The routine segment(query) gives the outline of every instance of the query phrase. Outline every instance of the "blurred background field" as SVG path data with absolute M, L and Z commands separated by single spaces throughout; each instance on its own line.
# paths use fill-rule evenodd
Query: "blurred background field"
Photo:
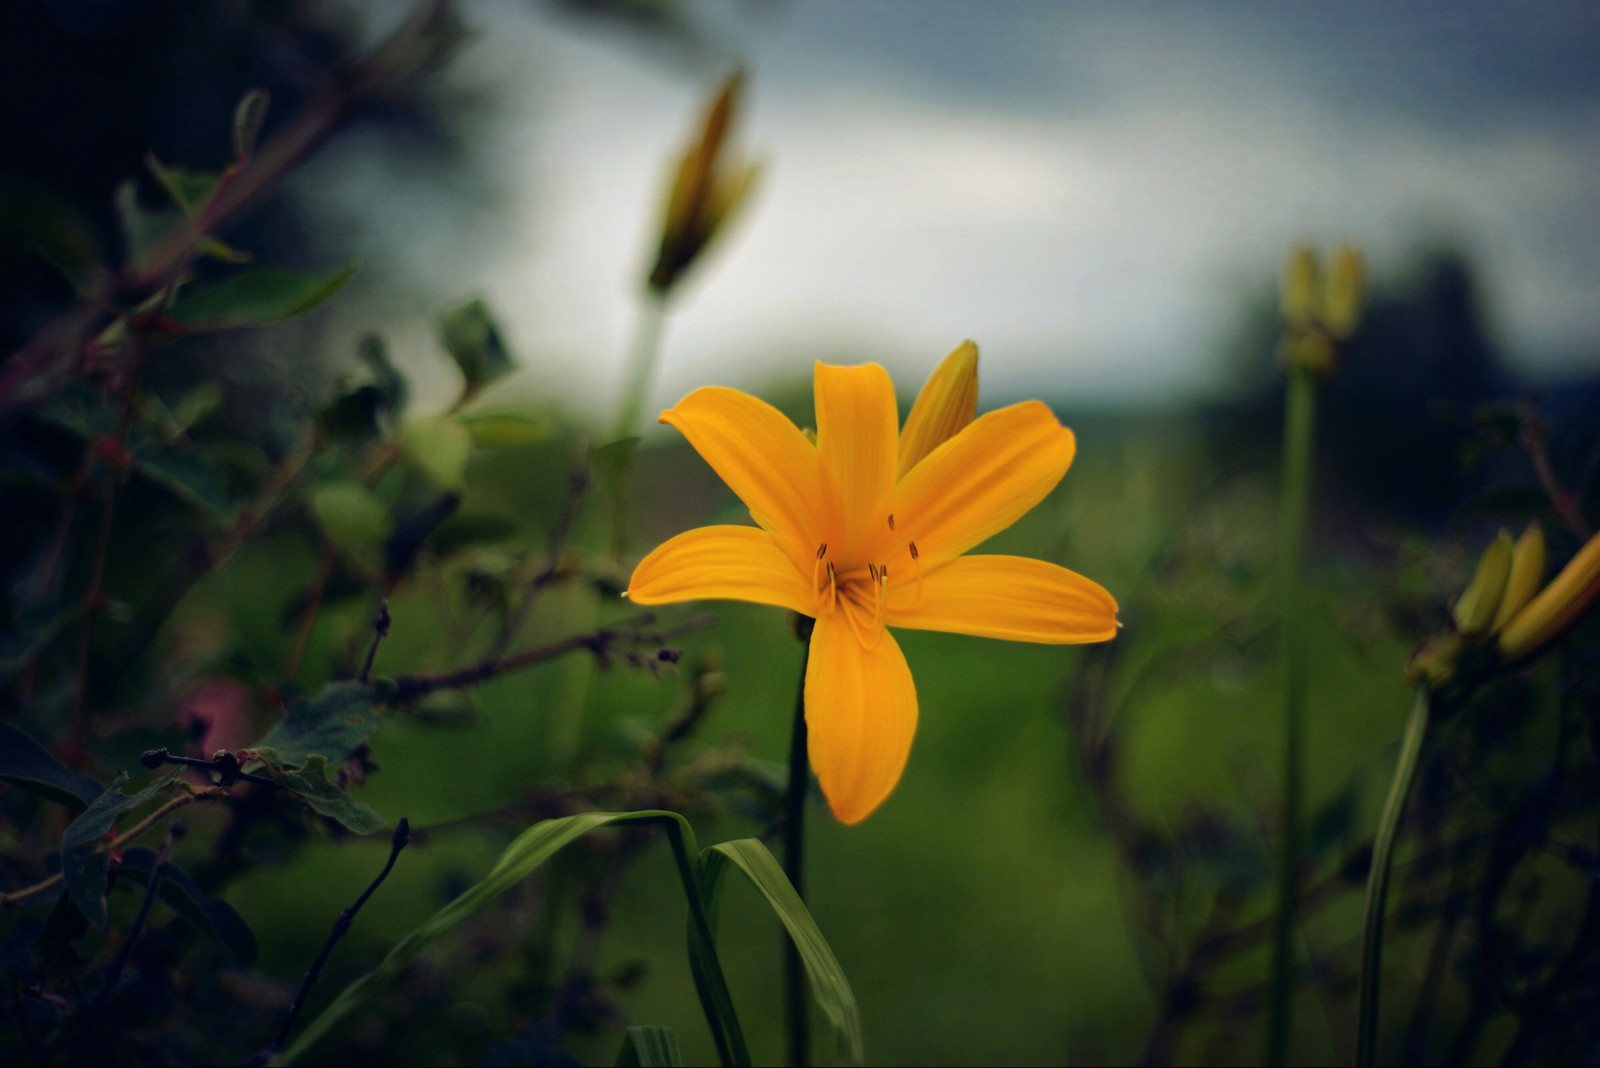
M 105 782 L 156 744 L 200 752 L 255 743 L 289 697 L 355 674 L 383 591 L 394 620 L 373 667 L 380 676 L 442 673 L 483 653 L 568 510 L 573 467 L 609 440 L 672 163 L 707 96 L 735 64 L 750 80 L 737 140 L 764 168 L 749 198 L 669 303 L 649 412 L 708 382 L 749 388 L 809 426 L 811 361 L 885 363 L 907 408 L 924 376 L 964 336 L 982 347 L 980 410 L 1037 395 L 1077 432 L 1079 457 L 1058 490 L 989 549 L 1056 560 L 1117 596 L 1124 630 L 1107 648 L 1070 649 L 905 632 L 922 718 L 906 777 L 879 813 L 849 828 L 811 806 L 808 903 L 858 996 L 869 1063 L 1250 1063 L 1260 1059 L 1283 728 L 1274 582 L 1280 468 L 1279 267 L 1291 243 L 1348 240 L 1367 250 L 1373 280 L 1363 327 L 1323 395 L 1308 575 L 1307 885 L 1294 1060 L 1348 1062 L 1364 865 L 1408 703 L 1405 657 L 1445 616 L 1494 529 L 1542 519 L 1560 561 L 1576 546 L 1537 471 L 1527 428 L 1589 523 L 1600 509 L 1599 187 L 1600 22 L 1591 6 L 1178 5 L 838 5 L 565 0 L 452 7 L 427 68 L 350 109 L 323 147 L 223 236 L 263 264 L 320 271 L 359 261 L 354 281 L 311 314 L 263 329 L 186 338 L 152 352 L 143 387 L 173 412 L 205 386 L 208 410 L 166 444 L 214 472 L 127 478 L 104 571 L 112 606 L 94 632 L 94 703 L 104 711 L 85 768 Z M 712 609 L 710 625 L 671 637 L 676 665 L 570 657 L 385 714 L 351 794 L 417 836 L 327 966 L 307 1017 L 482 873 L 530 821 L 594 806 L 683 807 L 705 844 L 769 831 L 782 781 L 800 650 L 784 611 L 719 603 L 662 610 L 666 626 Z M 144 161 L 220 169 L 233 105 L 252 86 L 272 91 L 266 137 L 322 98 L 329 70 L 375 48 L 403 19 L 400 4 L 20 4 L 0 19 L 8 157 L 0 165 L 0 263 L 5 351 L 18 351 L 75 298 L 63 275 L 120 258 L 114 188 L 131 177 L 147 207 L 162 196 Z M 685 958 L 682 896 L 664 843 L 631 830 L 587 839 L 415 964 L 392 994 L 319 1052 L 331 1063 L 610 1063 L 625 1022 L 672 1025 L 690 1064 L 714 1060 Z M 1474 842 L 1571 741 L 1556 721 L 1594 712 L 1594 626 L 1448 729 L 1457 758 L 1420 787 L 1417 862 L 1397 875 L 1386 1039 L 1412 1063 L 1435 1063 L 1467 1036 L 1497 1051 L 1529 1017 L 1515 998 L 1484 1006 L 1477 947 L 1435 938 L 1455 877 L 1429 846 Z M 286 804 L 256 814 L 231 860 L 213 852 L 242 809 L 195 805 L 175 857 L 235 907 L 261 941 L 255 971 L 180 944 L 163 952 L 219 979 L 201 995 L 181 981 L 139 1003 L 139 1038 L 180 1064 L 259 1049 L 336 916 L 373 878 L 389 847 Z M 747 521 L 740 504 L 674 433 L 651 427 L 634 455 L 620 550 L 602 469 L 557 552 L 573 572 L 546 592 L 513 647 L 549 642 L 631 614 L 617 594 L 643 551 L 692 525 Z M 374 333 L 410 391 L 372 440 L 330 432 L 305 481 L 367 479 L 391 526 L 359 546 L 336 538 L 299 489 L 124 660 L 161 583 L 295 452 L 303 424 L 377 376 L 357 355 Z M 84 443 L 37 398 L 7 411 L 6 548 L 15 635 Z M 402 424 L 453 418 L 463 381 L 440 322 L 480 298 L 515 369 L 467 400 L 462 414 L 506 417 L 442 477 L 428 440 L 381 453 Z M 742 885 L 727 893 L 719 945 L 757 1064 L 783 1059 L 777 921 Z M 1511 985 L 1546 974 L 1594 879 L 1548 850 L 1516 875 L 1528 936 Z M 42 638 L 7 685 L 5 719 L 60 744 L 71 716 L 75 622 Z M 35 875 L 60 815 L 5 786 L 6 889 Z M 662 768 L 649 770 L 652 739 L 703 692 L 714 697 Z M 62 589 L 88 583 L 96 529 L 79 521 L 67 541 Z M 1586 793 L 1551 823 L 1561 842 L 1590 836 Z M 422 532 L 403 568 L 384 560 L 409 522 Z M 1566 1053 L 1594 1052 L 1595 1034 L 1554 1030 Z M 138 897 L 115 890 L 112 912 L 125 922 Z

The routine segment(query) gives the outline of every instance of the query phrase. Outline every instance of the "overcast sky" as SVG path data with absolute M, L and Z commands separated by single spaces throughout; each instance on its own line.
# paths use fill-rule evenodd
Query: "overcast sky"
M 663 405 L 707 381 L 749 386 L 806 374 L 806 358 L 882 361 L 912 388 L 932 362 L 965 336 L 981 344 L 987 396 L 1042 392 L 1110 402 L 1160 400 L 1205 388 L 1218 345 L 1246 297 L 1270 284 L 1290 242 L 1349 239 L 1368 249 L 1376 274 L 1399 271 L 1420 245 L 1446 237 L 1475 256 L 1487 283 L 1492 321 L 1519 371 L 1554 377 L 1600 357 L 1600 4 L 1305 4 L 805 3 L 694 7 L 705 48 L 696 63 L 672 62 L 614 33 L 525 4 L 487 3 L 466 9 L 484 33 L 460 58 L 451 78 L 493 99 L 476 146 L 487 175 L 482 202 L 445 210 L 387 161 L 348 151 L 316 175 L 330 203 L 406 219 L 362 237 L 362 255 L 402 261 L 424 293 L 488 296 L 531 369 L 509 389 L 569 389 L 593 412 L 607 410 L 631 331 L 669 159 L 681 149 L 723 56 L 749 67 L 749 108 L 740 141 L 767 166 L 750 208 L 685 291 L 668 326 L 656 398 Z M 393 344 L 414 365 L 427 359 L 432 308 L 386 309 Z

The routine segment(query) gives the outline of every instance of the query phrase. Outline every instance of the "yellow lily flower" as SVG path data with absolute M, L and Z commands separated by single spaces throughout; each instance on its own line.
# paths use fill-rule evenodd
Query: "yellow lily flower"
M 723 525 L 689 530 L 658 547 L 637 566 L 626 595 L 640 605 L 703 599 L 731 599 L 784 607 L 814 619 L 804 690 L 810 761 L 835 817 L 850 825 L 868 816 L 893 790 L 906 763 L 917 721 L 917 698 L 909 666 L 888 627 L 948 631 L 1012 640 L 1062 644 L 1107 641 L 1117 633 L 1116 602 L 1102 586 L 1055 564 L 1023 557 L 963 554 L 1025 515 L 1060 481 L 1074 457 L 1075 439 L 1043 402 L 1027 401 L 970 420 L 964 377 L 976 378 L 976 350 L 953 352 L 923 391 L 906 430 L 942 425 L 949 436 L 903 467 L 895 392 L 888 373 L 876 364 L 847 367 L 816 364 L 814 383 L 817 430 L 815 444 L 779 410 L 744 392 L 715 386 L 698 389 L 659 418 L 680 431 L 747 507 L 757 526 Z

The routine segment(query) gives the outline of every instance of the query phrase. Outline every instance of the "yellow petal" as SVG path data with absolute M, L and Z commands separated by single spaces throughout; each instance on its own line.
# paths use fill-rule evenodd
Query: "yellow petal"
M 898 483 L 891 510 L 901 537 L 917 544 L 919 562 L 925 571 L 954 557 L 1011 525 L 1047 495 L 1069 468 L 1075 452 L 1075 438 L 1042 402 L 1028 401 L 986 414 L 928 455 Z M 910 561 L 894 556 L 895 577 L 910 572 Z
M 773 406 L 743 392 L 722 387 L 705 387 L 690 394 L 674 408 L 662 413 L 660 421 L 677 428 L 747 507 L 754 521 L 769 532 L 797 566 L 809 567 L 834 515 L 834 493 L 825 476 L 816 449 L 793 423 Z
M 1531 655 L 1558 638 L 1577 622 L 1600 595 L 1600 535 L 1595 535 L 1587 542 L 1549 584 L 1509 621 L 1498 637 L 1499 652 L 1509 662 L 1515 662 Z
M 741 526 L 711 526 L 684 532 L 656 548 L 635 568 L 626 596 L 640 604 L 659 604 L 695 600 L 737 600 L 785 607 L 809 616 L 817 607 L 808 578 L 800 573 L 788 555 L 781 550 L 765 530 Z
M 1537 521 L 1532 521 L 1518 538 L 1514 546 L 1506 588 L 1489 630 L 1494 633 L 1501 631 L 1532 599 L 1542 585 L 1547 561 L 1547 548 L 1542 529 Z
M 897 784 L 908 757 L 917 722 L 917 701 L 913 680 L 901 650 L 886 630 L 873 636 L 870 650 L 857 640 L 841 610 L 818 617 L 812 636 L 805 685 L 805 701 L 810 760 L 834 815 L 843 823 L 856 824 L 877 808 Z
M 969 340 L 963 342 L 946 357 L 928 378 L 912 407 L 901 433 L 898 460 L 898 471 L 901 476 L 934 449 L 971 423 L 976 411 L 978 387 L 977 380 L 978 352 L 976 345 Z
M 1080 575 L 1051 563 L 1024 557 L 983 555 L 958 557 L 924 575 L 919 585 L 916 578 L 895 576 L 896 587 L 888 605 L 886 619 L 890 626 L 962 633 L 985 637 L 1053 644 L 1072 644 L 1105 641 L 1117 635 L 1116 602 L 1102 586 Z
M 1495 617 L 1508 581 L 1513 553 L 1513 541 L 1509 533 L 1502 529 L 1481 556 L 1472 580 L 1452 609 L 1452 618 L 1459 632 L 1469 636 L 1486 633 Z
M 1283 315 L 1292 327 L 1306 327 L 1311 325 L 1321 312 L 1321 268 L 1316 253 L 1307 247 L 1297 246 L 1292 249 L 1283 269 L 1281 289 L 1281 303 Z
M 1335 251 L 1326 283 L 1326 291 L 1323 301 L 1324 326 L 1335 337 L 1345 341 L 1352 335 L 1360 320 L 1366 293 L 1366 273 L 1364 259 L 1359 250 L 1346 246 L 1340 246 Z
M 898 413 L 892 381 L 883 367 L 873 364 L 845 367 L 816 363 L 814 385 L 817 425 L 817 451 L 837 490 L 847 518 L 846 545 L 836 547 L 836 553 L 850 559 L 869 521 L 874 535 L 886 523 L 888 499 L 894 483 L 898 444 Z

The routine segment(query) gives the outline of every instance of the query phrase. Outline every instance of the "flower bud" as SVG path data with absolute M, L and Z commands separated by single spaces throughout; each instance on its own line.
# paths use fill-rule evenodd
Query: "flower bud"
M 945 357 L 925 382 L 908 415 L 900 437 L 897 474 L 903 475 L 929 453 L 970 424 L 976 412 L 978 351 L 976 345 L 969 340 L 964 341 Z
M 1360 251 L 1348 246 L 1340 246 L 1335 252 L 1322 303 L 1322 323 L 1327 331 L 1341 341 L 1350 338 L 1360 321 L 1365 300 L 1366 278 L 1364 260 Z
M 1513 546 L 1510 534 L 1502 529 L 1482 555 L 1472 581 L 1452 608 L 1452 617 L 1458 631 L 1468 637 L 1488 632 L 1505 592 L 1510 572 Z
M 1283 315 L 1291 327 L 1304 328 L 1312 326 L 1319 316 L 1320 308 L 1319 280 L 1320 268 L 1315 252 L 1306 246 L 1298 246 L 1292 249 L 1283 271 L 1281 299 Z
M 1542 585 L 1547 561 L 1546 543 L 1540 525 L 1533 521 L 1517 540 L 1513 549 L 1510 570 L 1505 590 L 1490 630 L 1497 633 L 1525 606 L 1529 603 Z
M 1559 637 L 1574 625 L 1600 594 L 1600 534 L 1589 540 L 1551 582 L 1505 625 L 1498 637 L 1499 651 L 1508 663 L 1525 658 Z
M 724 84 L 703 118 L 698 138 L 679 163 L 668 200 L 657 257 L 649 278 L 650 288 L 661 295 L 669 292 L 722 228 L 747 195 L 759 169 L 734 158 L 725 148 L 730 127 L 735 119 L 744 79 L 742 71 L 736 71 Z

